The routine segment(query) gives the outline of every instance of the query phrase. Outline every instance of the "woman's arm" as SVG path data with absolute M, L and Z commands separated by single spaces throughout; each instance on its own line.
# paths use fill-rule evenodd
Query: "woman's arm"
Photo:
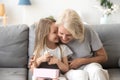
M 71 61 L 70 66 L 70 68 L 77 68 L 85 64 L 88 64 L 93 62 L 102 63 L 106 61 L 107 61 L 108 58 L 106 52 L 104 48 L 102 46 L 102 48 L 98 50 L 95 52 L 95 56 L 88 58 L 81 58 L 73 59 L 75 60 Z
M 103 63 L 107 61 L 108 59 L 107 53 L 106 52 L 104 48 L 102 46 L 102 48 L 96 51 L 94 56 L 90 59 L 90 62 L 94 62 Z

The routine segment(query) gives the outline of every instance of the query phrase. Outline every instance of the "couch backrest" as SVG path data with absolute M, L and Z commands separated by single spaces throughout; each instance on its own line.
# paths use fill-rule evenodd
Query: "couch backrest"
M 29 59 L 33 54 L 34 47 L 35 41 L 35 26 L 36 28 L 35 24 L 34 24 L 30 26 L 29 29 L 29 57 L 30 55 Z
M 118 61 L 120 57 L 120 24 L 102 24 L 104 25 L 100 24 L 102 25 L 89 25 L 94 28 L 92 29 L 95 29 L 98 33 L 105 49 L 107 53 L 108 57 L 108 61 L 102 65 L 106 68 L 113 68 L 118 67 Z
M 25 67 L 27 66 L 27 62 L 28 54 L 27 56 L 28 52 L 28 39 L 29 29 L 27 25 L 11 25 L 10 27 L 10 25 L 5 27 L 1 26 L 0 27 L 0 67 Z
M 108 61 L 106 63 L 102 64 L 104 68 L 113 68 L 118 67 L 118 60 L 120 57 L 120 30 L 119 32 L 120 28 L 120 24 L 103 24 L 105 25 L 100 24 L 98 25 L 87 25 L 93 28 L 98 34 L 100 38 L 107 53 L 108 57 Z M 29 35 L 29 55 L 30 57 L 33 53 L 34 44 L 35 34 L 35 25 L 31 25 L 33 26 L 30 26 Z

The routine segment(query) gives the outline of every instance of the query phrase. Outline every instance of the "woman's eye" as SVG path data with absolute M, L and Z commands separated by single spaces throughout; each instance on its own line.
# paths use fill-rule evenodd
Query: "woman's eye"
M 62 35 L 63 35 L 63 33 L 59 33 Z

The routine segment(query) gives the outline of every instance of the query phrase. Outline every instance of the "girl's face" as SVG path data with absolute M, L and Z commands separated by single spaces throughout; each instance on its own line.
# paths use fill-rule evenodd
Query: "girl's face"
M 58 29 L 58 35 L 62 43 L 67 43 L 71 41 L 72 39 L 73 41 L 73 37 L 71 33 L 64 28 L 64 26 L 59 26 Z
M 48 36 L 48 41 L 55 43 L 58 43 L 59 42 L 58 31 L 58 27 L 54 24 L 56 23 L 53 23 L 50 28 L 50 32 Z

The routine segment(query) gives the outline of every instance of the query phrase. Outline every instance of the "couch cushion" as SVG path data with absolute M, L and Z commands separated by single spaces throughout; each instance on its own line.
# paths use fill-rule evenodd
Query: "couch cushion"
M 120 69 L 119 68 L 117 69 L 108 69 L 108 73 L 109 73 L 110 80 L 120 80 Z
M 24 68 L 0 68 L 0 80 L 27 80 L 27 70 Z
M 28 39 L 29 29 L 27 25 L 12 25 L 10 26 L 4 27 L 0 26 L 0 67 L 26 67 L 27 65 L 27 61 L 28 45 Z
M 29 56 L 32 56 L 33 54 L 34 47 L 35 39 L 35 26 L 36 28 L 35 24 L 34 24 L 30 26 L 29 29 Z
M 103 46 L 104 46 L 108 56 L 108 61 L 104 64 L 102 65 L 106 68 L 117 68 L 118 66 L 118 60 L 120 56 L 120 24 L 102 24 L 104 25 L 100 24 L 102 25 L 90 25 L 94 27 L 92 28 L 95 29 L 98 33 L 103 44 Z
M 29 70 L 28 76 L 28 80 L 32 80 L 32 75 L 33 75 L 31 71 Z

